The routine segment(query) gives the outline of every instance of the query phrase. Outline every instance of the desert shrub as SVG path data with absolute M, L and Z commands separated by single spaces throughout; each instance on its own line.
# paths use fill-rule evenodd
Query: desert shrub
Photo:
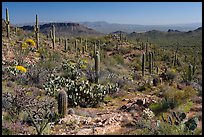
M 164 80 L 171 81 L 172 81 L 176 78 L 177 74 L 175 69 L 169 69 L 171 70 L 167 70 L 166 77 L 166 79 Z
M 116 61 L 117 64 L 119 64 L 123 65 L 124 63 L 124 59 L 122 55 L 118 54 L 114 55 L 113 57 Z
M 16 89 L 15 89 L 14 93 L 3 93 L 3 97 L 7 104 L 7 106 L 4 105 L 4 110 L 7 114 L 7 118 L 8 118 L 6 122 L 12 122 L 10 123 L 16 125 L 20 126 L 18 124 L 19 120 L 23 125 L 23 121 L 27 119 L 29 117 L 31 120 L 31 126 L 32 126 L 36 129 L 38 134 L 42 134 L 43 131 L 47 125 L 51 120 L 53 118 L 53 114 L 55 111 L 56 105 L 56 101 L 52 98 L 48 96 L 38 96 L 37 94 L 33 94 L 33 93 L 29 91 L 24 88 L 18 88 Z M 17 127 L 16 130 L 18 129 Z M 18 131 L 13 131 L 16 132 Z M 26 115 L 27 113 L 27 117 Z
M 179 90 L 173 87 L 167 87 L 165 92 L 163 93 L 165 94 L 163 94 L 167 101 L 173 102 L 171 103 L 175 105 L 173 106 L 177 106 L 181 104 L 186 102 L 189 98 L 194 97 L 196 95 L 197 95 L 196 89 L 195 91 L 192 87 L 188 86 L 183 89 L 184 90 Z
M 153 103 L 149 106 L 150 110 L 151 110 L 156 114 L 154 115 L 158 115 L 162 112 L 166 112 L 170 107 L 171 109 L 173 105 L 170 101 L 163 99 L 161 102 L 157 103 Z

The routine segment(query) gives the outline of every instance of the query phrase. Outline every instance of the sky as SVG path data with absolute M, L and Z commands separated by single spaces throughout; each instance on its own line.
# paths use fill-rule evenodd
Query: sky
M 5 13 L 7 7 L 9 10 L 9 14 L 10 20 L 12 24 L 28 23 L 35 22 L 35 15 L 38 14 L 39 22 L 82 22 L 87 21 L 91 22 L 100 21 L 104 21 L 109 23 L 130 24 L 153 25 L 181 24 L 202 22 L 202 2 L 2 2 L 2 18 L 6 19 L 5 18 Z

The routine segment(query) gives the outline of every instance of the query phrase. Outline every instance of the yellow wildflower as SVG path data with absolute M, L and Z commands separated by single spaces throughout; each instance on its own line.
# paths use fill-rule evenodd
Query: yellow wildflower
M 88 63 L 87 60 L 83 59 L 82 61 L 85 63 Z
M 26 44 L 28 43 L 23 42 L 22 45 L 22 49 L 26 49 L 28 45 Z
M 26 73 L 27 72 L 26 68 L 25 68 L 22 66 L 15 66 L 15 68 L 22 72 Z
M 25 42 L 29 45 L 33 47 L 34 45 L 35 47 L 35 42 L 31 39 L 27 39 Z
M 84 69 L 86 68 L 86 65 L 81 65 L 81 68 Z

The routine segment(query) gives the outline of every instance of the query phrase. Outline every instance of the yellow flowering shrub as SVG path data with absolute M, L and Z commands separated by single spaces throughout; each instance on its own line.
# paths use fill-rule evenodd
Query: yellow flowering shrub
M 35 46 L 35 42 L 31 39 L 27 39 L 26 41 L 22 43 L 22 49 L 25 49 L 29 46 L 34 47 Z
M 27 71 L 27 69 L 22 66 L 15 66 L 15 68 L 24 73 L 28 72 Z
M 25 42 L 29 45 L 33 47 L 34 45 L 35 47 L 35 42 L 31 39 L 27 39 Z
M 23 42 L 21 46 L 23 48 L 21 49 L 26 49 L 28 45 L 27 44 L 26 42 Z

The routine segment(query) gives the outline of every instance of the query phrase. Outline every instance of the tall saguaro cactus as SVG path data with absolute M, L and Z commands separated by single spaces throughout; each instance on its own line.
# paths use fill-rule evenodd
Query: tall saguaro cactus
M 55 47 L 55 27 L 56 26 L 52 25 L 51 38 L 53 47 L 53 51 Z
M 96 74 L 95 79 L 95 83 L 98 83 L 99 81 L 100 65 L 100 56 L 98 51 L 96 51 L 95 58 L 94 57 L 95 61 L 95 76 Z
M 192 79 L 193 67 L 190 63 L 188 69 L 188 81 L 191 81 Z
M 145 54 L 143 52 L 142 59 L 142 76 L 145 76 Z
M 39 31 L 38 20 L 38 16 L 36 14 L 36 19 L 35 30 L 34 28 L 35 33 L 36 45 L 37 50 L 39 47 Z
M 145 47 L 146 57 L 146 61 L 148 61 L 148 43 L 145 43 Z
M 58 95 L 58 113 L 59 113 L 61 117 L 65 117 L 67 113 L 68 102 L 68 98 L 67 93 L 63 90 L 61 90 Z
M 153 67 L 152 55 L 153 55 L 150 51 L 149 56 L 149 70 L 150 76 L 152 74 L 153 68 Z
M 65 43 L 64 50 L 67 51 L 67 39 L 65 37 Z
M 176 66 L 177 62 L 177 56 L 176 51 L 174 55 L 173 65 Z
M 77 38 L 75 41 L 75 51 L 77 54 Z
M 97 48 L 96 43 L 95 41 L 94 48 L 94 56 L 95 56 Z
M 85 39 L 85 50 L 87 53 L 87 39 Z
M 7 34 L 7 38 L 11 37 L 10 36 L 10 26 L 9 15 L 8 8 L 6 8 L 6 24 Z

